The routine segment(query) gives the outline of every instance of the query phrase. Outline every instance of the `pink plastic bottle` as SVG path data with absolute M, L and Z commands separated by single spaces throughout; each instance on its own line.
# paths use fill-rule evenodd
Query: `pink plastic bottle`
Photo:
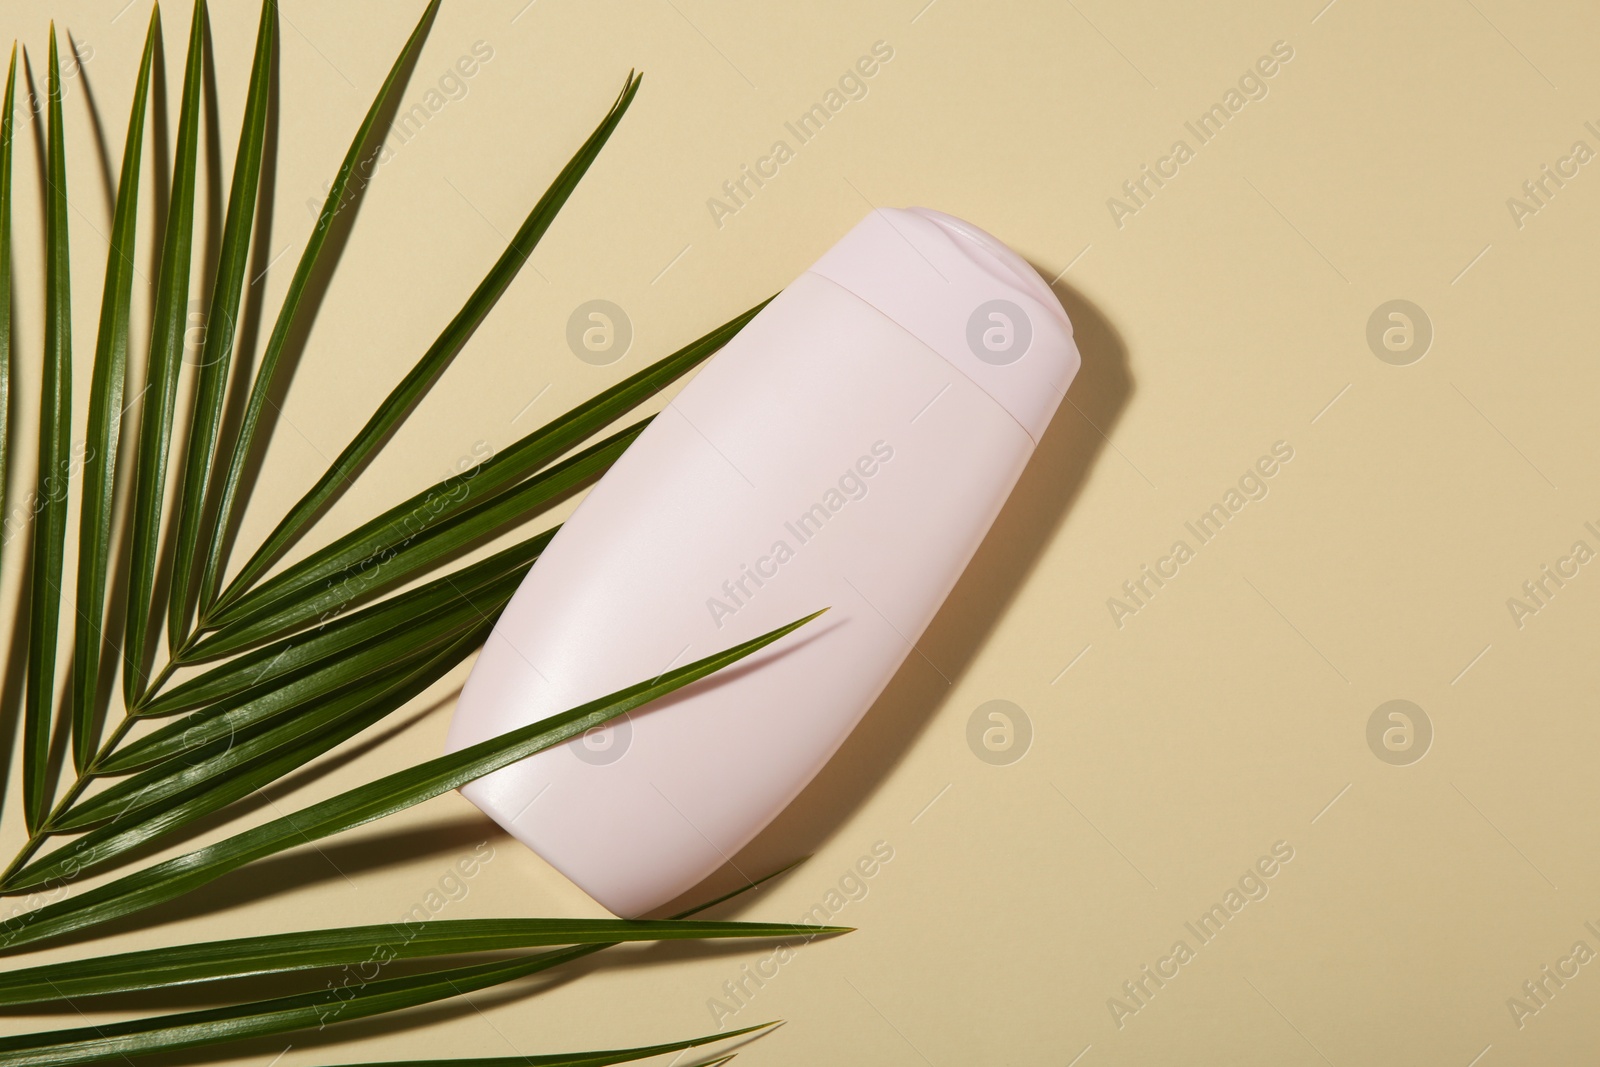
M 1026 262 L 985 232 L 945 214 L 911 209 L 874 211 L 772 302 L 700 370 L 583 500 L 511 600 L 478 659 L 458 705 L 447 743 L 452 751 L 651 677 L 827 606 L 828 614 L 762 652 L 605 728 L 496 772 L 462 789 L 471 801 L 618 916 L 639 916 L 678 896 L 724 864 L 794 798 L 832 755 L 906 658 L 994 520 L 1080 365 L 1069 321 L 1046 284 Z

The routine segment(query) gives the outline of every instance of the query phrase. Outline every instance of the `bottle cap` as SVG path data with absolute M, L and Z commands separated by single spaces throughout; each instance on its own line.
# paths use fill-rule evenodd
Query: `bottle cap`
M 1018 254 L 975 225 L 925 208 L 875 209 L 811 267 L 811 271 L 850 291 L 934 350 L 970 378 L 1011 414 L 1037 444 L 1081 364 L 1069 318 L 1043 278 Z

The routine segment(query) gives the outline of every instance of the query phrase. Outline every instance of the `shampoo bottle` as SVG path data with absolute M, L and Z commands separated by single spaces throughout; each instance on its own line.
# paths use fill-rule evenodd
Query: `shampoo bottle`
M 447 741 L 452 751 L 593 699 L 829 606 L 821 619 L 747 659 L 599 729 L 475 781 L 461 790 L 471 801 L 616 915 L 637 918 L 683 893 L 724 864 L 787 805 L 830 758 L 909 654 L 993 522 L 1080 365 L 1069 321 L 1046 283 L 1021 257 L 975 226 L 928 209 L 874 210 L 708 361 L 591 490 L 530 572 L 495 626 L 463 690 Z

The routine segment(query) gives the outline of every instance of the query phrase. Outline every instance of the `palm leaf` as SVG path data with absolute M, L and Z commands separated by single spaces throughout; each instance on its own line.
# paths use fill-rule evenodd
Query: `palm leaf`
M 848 932 L 849 928 L 804 924 L 718 921 L 539 918 L 498 918 L 490 919 L 432 920 L 294 932 L 159 948 L 0 973 L 0 1006 L 53 1003 L 100 995 L 167 989 L 200 983 L 325 968 L 356 967 L 376 959 L 380 966 L 394 959 L 419 959 L 539 947 L 675 940 L 812 937 Z
M 277 367 L 292 329 L 306 289 L 317 266 L 336 214 L 343 208 L 348 183 L 362 157 L 363 150 L 404 68 L 416 53 L 441 0 L 430 0 L 375 96 L 342 161 L 294 273 L 253 380 L 238 433 L 231 450 L 228 466 L 219 490 L 213 537 L 207 539 L 201 583 L 200 616 L 207 616 L 217 597 L 227 540 L 246 466 L 254 449 L 256 432 L 274 384 Z
M 144 121 L 155 41 L 160 29 L 158 10 L 151 17 L 138 75 L 126 137 L 106 269 L 89 407 L 78 552 L 77 607 L 71 687 L 74 767 L 81 773 L 87 766 L 96 746 L 93 725 L 99 699 L 99 679 L 108 566 L 111 546 L 116 463 L 119 448 L 126 384 L 130 313 Z
M 413 1061 L 392 1061 L 379 1063 L 348 1065 L 343 1067 L 600 1067 L 662 1055 L 740 1036 L 775 1025 L 770 1022 L 760 1025 L 684 1041 L 625 1049 L 591 1052 L 490 1058 L 436 1059 Z M 731 1054 L 696 1065 L 699 1067 L 721 1067 L 735 1056 Z
M 605 945 L 523 955 L 509 960 L 456 967 L 363 983 L 350 988 L 332 988 L 244 1004 L 94 1026 L 0 1038 L 0 1065 L 7 1067 L 59 1067 L 173 1051 L 348 1022 L 442 1000 L 502 984 L 549 969 L 586 955 Z
M 54 24 L 49 37 L 49 143 L 46 200 L 46 318 L 43 381 L 40 410 L 37 495 L 32 549 L 31 602 L 23 766 L 25 817 L 30 832 L 42 822 L 50 802 L 51 784 L 48 766 L 55 692 L 56 657 L 67 512 L 71 438 L 70 275 L 68 251 L 67 200 L 60 76 Z
M 4 1067 L 58 1067 L 174 1051 L 223 1042 L 317 1028 L 430 1003 L 501 984 L 542 971 L 576 958 L 571 950 L 524 955 L 510 960 L 464 966 L 360 984 L 352 991 L 329 989 L 242 1004 L 102 1025 L 0 1038 L 0 1064 Z
M 0 922 L 0 952 L 108 922 L 182 895 L 256 859 L 360 825 L 410 807 L 575 736 L 747 656 L 810 621 L 818 612 L 745 642 L 562 713 L 396 773 L 200 849 L 131 874 L 68 899 Z
M 512 576 L 519 582 L 550 540 L 550 530 L 410 590 L 243 655 L 236 656 L 152 699 L 142 710 L 144 716 L 160 716 L 215 702 L 268 682 L 294 674 L 324 662 L 334 654 L 410 627 L 415 621 L 452 608 L 470 594 L 501 579 Z
M 132 560 L 128 591 L 122 679 L 125 705 L 130 708 L 138 705 L 146 684 L 145 667 L 172 428 L 186 316 L 191 264 L 206 0 L 195 0 L 185 68 L 175 162 L 157 289 L 136 459 L 132 514 Z
M 0 1064 L 54 1065 L 89 1062 L 143 1052 L 162 1051 L 304 1028 L 376 1015 L 439 1000 L 547 970 L 618 945 L 616 941 L 581 945 L 498 963 L 473 965 L 368 983 L 356 995 L 368 994 L 352 1009 L 351 1000 L 333 989 L 245 1005 L 120 1024 L 132 1030 L 109 1034 L 102 1026 L 0 1039 Z M 705 903 L 672 916 L 668 921 L 684 920 L 773 880 L 797 865 L 800 860 Z M 718 1035 L 710 1040 L 735 1037 L 774 1025 L 767 1023 Z
M 379 589 L 389 587 L 485 537 L 544 508 L 606 471 L 646 426 L 648 418 L 617 433 L 526 480 L 510 490 L 415 534 L 377 556 L 347 567 L 298 597 L 269 602 L 254 614 L 245 614 L 198 644 L 191 653 L 197 660 L 248 648 L 296 628 L 315 618 L 335 614 Z
M 14 43 L 10 59 L 0 123 L 0 515 L 4 515 L 9 479 L 11 344 L 11 188 L 14 97 L 17 49 Z M 0 770 L 0 805 L 9 784 L 10 759 Z M 11 532 L 8 521 L 0 531 L 0 556 Z
M 641 77 L 631 74 L 610 111 L 536 204 L 504 252 L 468 300 L 420 360 L 385 399 L 376 412 L 312 488 L 290 510 L 247 563 L 220 598 L 220 606 L 226 606 L 252 584 L 376 450 L 445 369 L 510 284 L 611 135 L 637 93 Z
M 494 616 L 515 591 L 519 578 L 508 575 L 466 597 L 450 609 L 415 621 L 372 642 L 342 651 L 288 679 L 281 679 L 248 689 L 234 697 L 215 702 L 170 723 L 129 745 L 103 762 L 99 773 L 119 774 L 188 753 L 213 742 L 227 740 L 256 725 L 296 711 L 360 681 L 391 670 L 395 664 L 425 653 L 467 631 L 479 629 L 483 620 Z
M 241 620 L 265 617 L 268 612 L 290 616 L 289 606 L 302 602 L 336 576 L 391 554 L 417 536 L 460 512 L 505 492 L 595 434 L 705 360 L 738 333 L 768 302 L 763 301 L 674 353 L 649 366 L 544 425 L 476 467 L 438 483 L 272 577 L 216 615 L 212 623 L 224 632 Z M 189 657 L 199 659 L 228 646 L 220 639 L 201 642 L 192 648 Z
M 194 392 L 186 459 L 182 478 L 171 586 L 168 596 L 168 643 L 173 650 L 184 644 L 191 600 L 191 583 L 211 468 L 216 452 L 222 416 L 224 392 L 233 363 L 235 330 L 241 300 L 262 166 L 274 39 L 274 1 L 263 0 L 254 58 L 205 333 L 201 361 Z
M 142 849 L 210 814 L 259 791 L 367 729 L 426 690 L 484 640 L 493 619 L 415 665 L 404 666 L 357 685 L 297 715 L 191 753 L 190 759 L 128 780 L 138 785 L 97 795 L 84 803 L 90 814 L 109 815 L 111 820 L 14 872 L 4 881 L 3 892 L 16 893 L 48 884 L 63 884 L 126 860 Z M 114 792 L 103 804 L 95 802 Z

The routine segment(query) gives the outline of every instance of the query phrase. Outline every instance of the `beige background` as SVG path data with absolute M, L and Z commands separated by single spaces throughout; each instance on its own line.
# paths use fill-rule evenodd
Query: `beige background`
M 798 919 L 880 840 L 895 856 L 836 918 L 860 931 L 803 949 L 725 1025 L 790 1020 L 746 1059 L 769 1064 L 1568 1064 L 1600 1042 L 1600 963 L 1589 963 L 1519 1028 L 1506 1002 L 1581 941 L 1600 951 L 1600 862 L 1593 848 L 1600 580 L 1588 565 L 1519 629 L 1506 602 L 1600 523 L 1593 301 L 1600 181 L 1589 164 L 1519 229 L 1506 202 L 1581 140 L 1599 150 L 1594 8 L 1497 0 L 1267 4 L 882 2 L 787 5 L 464 0 L 445 5 L 402 97 L 409 108 L 478 40 L 494 57 L 378 171 L 312 332 L 243 535 L 249 545 L 311 481 L 452 314 L 549 180 L 598 119 L 632 66 L 647 72 L 638 103 L 505 300 L 308 548 L 613 382 L 785 284 L 873 205 L 931 205 L 984 225 L 1051 277 L 1078 328 L 1084 368 L 1026 476 L 970 570 L 890 689 L 814 787 L 736 862 L 754 874 L 811 851 L 810 862 L 727 915 Z M 262 864 L 162 912 L 167 924 L 103 943 L 119 946 L 400 917 L 483 839 L 495 853 L 442 916 L 597 914 L 583 895 L 453 795 L 343 838 Z M 497 1056 L 666 1040 L 716 1028 L 707 1002 L 769 951 L 704 947 L 604 958 L 576 981 L 522 984 L 414 1014 L 294 1037 L 281 1066 L 431 1055 Z M 327 180 L 421 4 L 284 2 L 281 125 L 265 288 L 274 311 Z M 115 165 L 148 5 L 6 0 L 4 29 L 22 38 L 40 79 L 48 16 L 92 53 L 67 88 L 79 396 L 85 393 L 110 207 L 87 105 L 98 104 Z M 461 670 L 377 735 L 248 808 L 257 821 L 437 752 Z M 1144 609 L 1117 626 L 1106 604 L 1279 440 L 1295 457 Z M 895 54 L 825 129 L 720 228 L 705 204 L 879 40 Z M 18 141 L 17 251 L 23 410 L 34 405 L 41 302 L 32 133 Z M 225 166 L 230 167 L 256 13 L 248 2 L 213 5 Z M 598 368 L 573 358 L 562 337 L 572 308 L 598 296 L 626 308 L 637 336 L 622 362 Z M 1405 367 L 1380 362 L 1365 340 L 1369 315 L 1392 298 L 1419 304 L 1435 331 L 1425 358 Z M 1366 742 L 1373 709 L 1396 697 L 1419 704 L 1435 731 L 1430 752 L 1409 767 L 1383 763 Z M 1034 731 L 1025 759 L 995 767 L 968 749 L 968 718 L 994 698 L 1016 703 Z M 1210 945 L 1185 930 L 1279 841 L 1294 855 Z M 1208 145 L 1184 130 L 1280 40 L 1294 55 Z M 1120 228 L 1106 202 L 1182 137 L 1196 155 Z M 1196 956 L 1119 1027 L 1107 1002 L 1182 938 Z M 186 12 L 167 10 L 168 100 L 176 96 Z M 230 1061 L 268 1064 L 289 1041 L 252 1042 Z M 7 550 L 8 589 L 23 554 Z

